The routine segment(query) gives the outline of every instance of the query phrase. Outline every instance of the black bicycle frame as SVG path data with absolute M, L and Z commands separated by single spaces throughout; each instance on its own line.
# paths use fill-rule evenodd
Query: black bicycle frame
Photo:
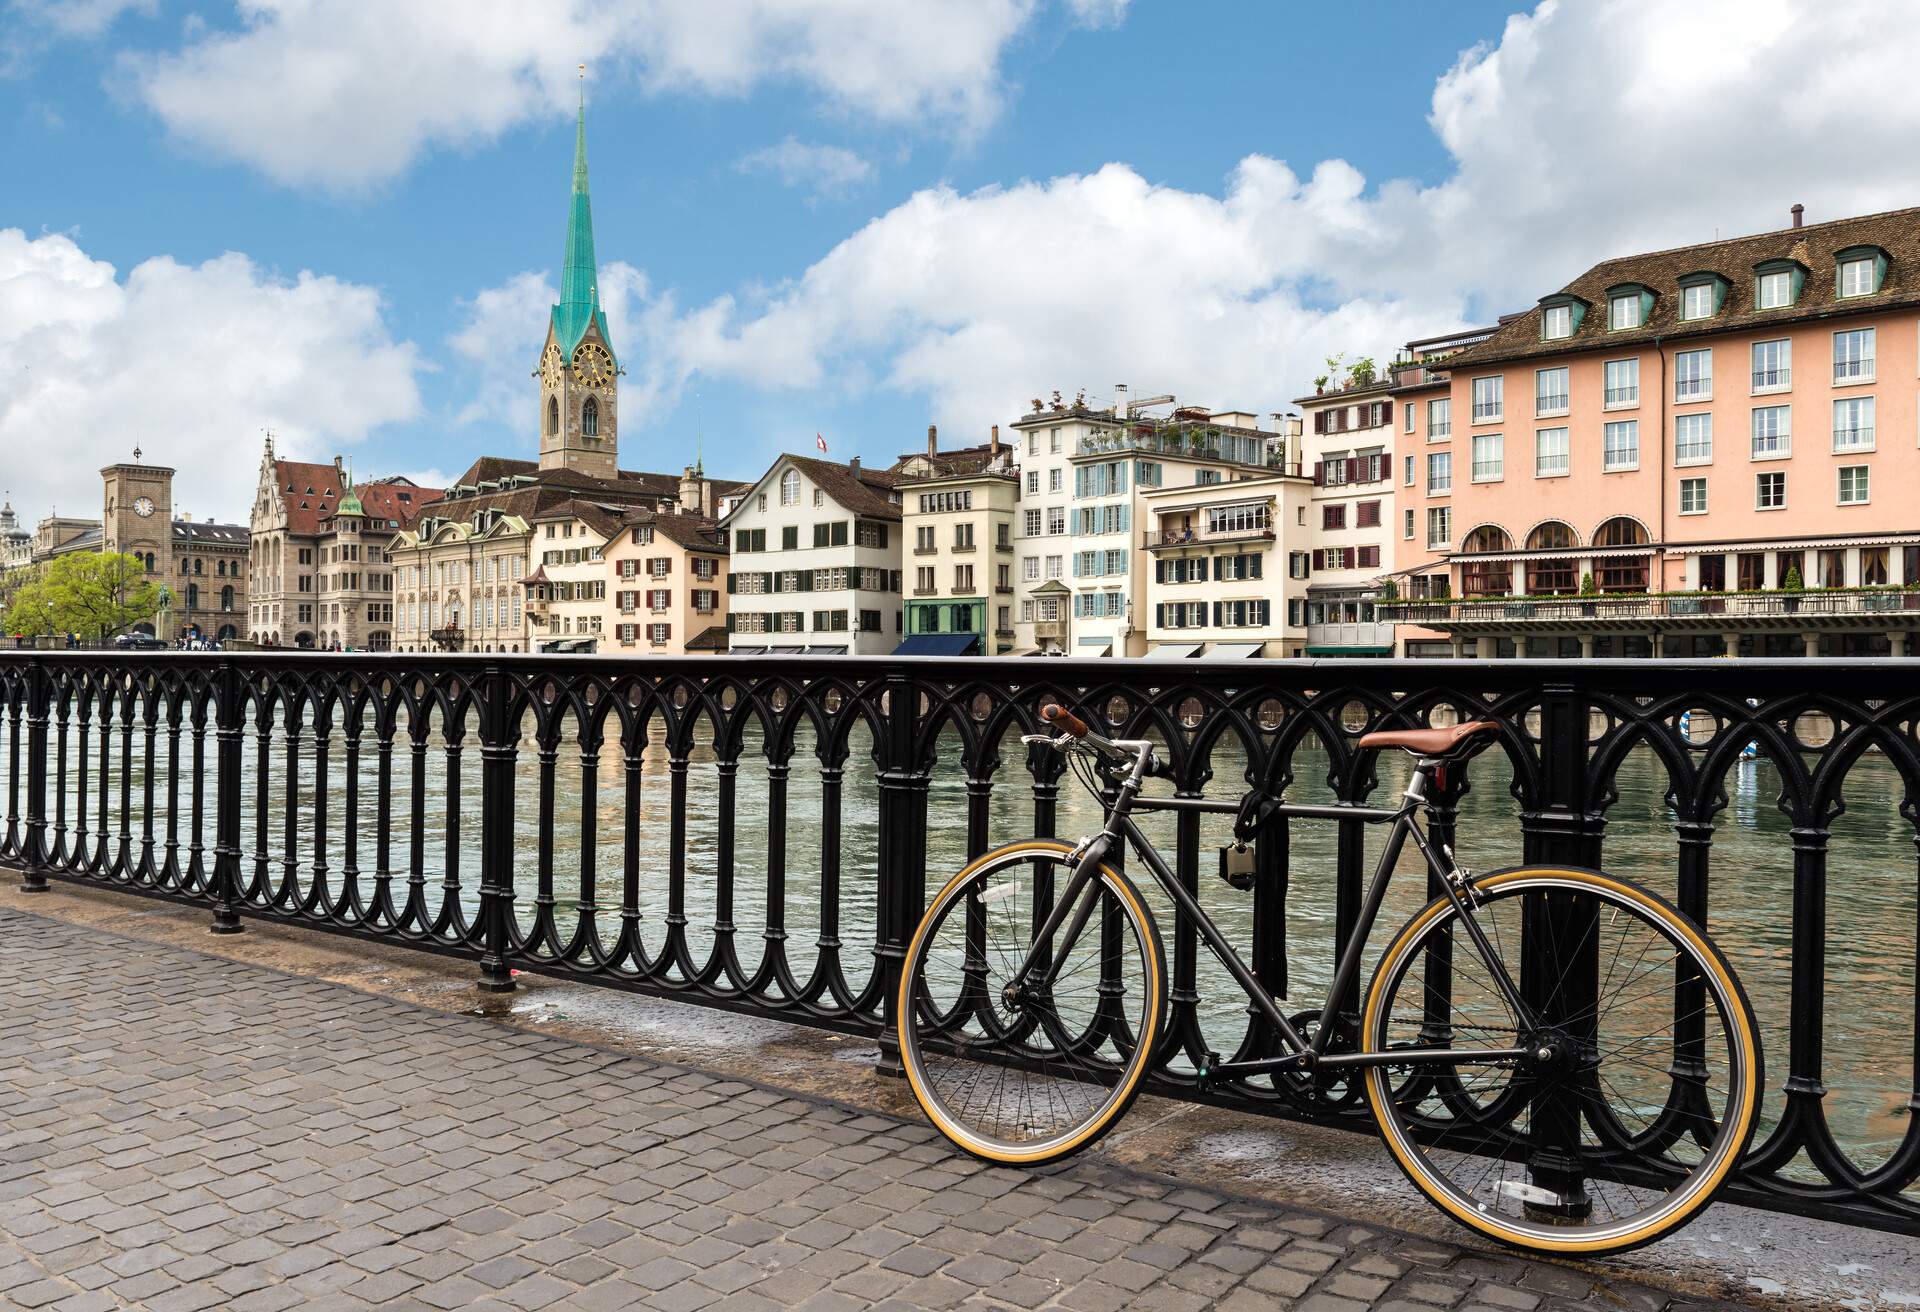
M 1421 758 L 1400 807 L 1391 809 L 1347 804 L 1274 804 L 1263 815 L 1392 824 L 1352 934 L 1345 943 L 1312 1040 L 1306 1039 L 1280 1010 L 1192 893 L 1181 883 L 1131 816 L 1134 811 L 1187 811 L 1238 815 L 1243 804 L 1195 798 L 1150 798 L 1141 795 L 1138 771 L 1120 784 L 1119 795 L 1102 830 L 1080 849 L 1068 886 L 1033 941 L 1048 944 L 1072 915 L 1066 943 L 1076 941 L 1099 901 L 1094 885 L 1098 864 L 1124 839 L 1182 914 L 1191 919 L 1205 943 L 1290 1050 L 1283 1056 L 1238 1062 L 1219 1062 L 1207 1071 L 1208 1078 L 1234 1078 L 1294 1069 L 1476 1063 L 1527 1056 L 1530 1046 L 1501 1049 L 1414 1048 L 1383 1053 L 1331 1052 L 1336 1008 L 1356 980 L 1364 950 L 1405 842 L 1411 838 L 1457 911 L 1469 936 L 1526 1033 L 1538 1028 L 1537 1018 L 1521 997 L 1502 960 L 1472 916 L 1471 900 L 1415 820 L 1429 775 L 1441 762 Z M 1050 953 L 1042 990 L 1050 986 L 1065 954 Z M 1013 977 L 1012 987 L 1023 984 L 1037 957 L 1030 955 Z

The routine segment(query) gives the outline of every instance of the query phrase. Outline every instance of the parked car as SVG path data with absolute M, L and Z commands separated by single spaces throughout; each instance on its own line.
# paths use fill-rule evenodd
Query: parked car
M 126 633 L 117 636 L 114 643 L 117 648 L 131 650 L 151 650 L 168 648 L 169 643 L 155 635 L 143 633 Z

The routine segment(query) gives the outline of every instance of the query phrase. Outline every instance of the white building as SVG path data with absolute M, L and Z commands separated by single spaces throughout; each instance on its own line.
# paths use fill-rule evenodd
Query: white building
M 857 459 L 845 464 L 783 454 L 751 488 L 738 495 L 722 522 L 731 546 L 727 616 L 731 653 L 806 652 L 841 654 L 890 654 L 903 634 L 900 475 L 864 469 Z
M 1300 475 L 1279 474 L 1207 484 L 1162 487 L 1141 492 L 1147 564 L 1145 619 L 1148 656 L 1183 658 L 1293 657 L 1303 654 L 1306 643 L 1303 600 L 1307 551 L 1296 527 L 1288 547 L 1287 525 L 1297 525 L 1310 499 L 1311 483 Z
M 1265 476 L 1289 460 L 1288 435 L 1261 430 L 1253 414 L 1182 406 L 1165 419 L 1144 414 L 1146 407 L 1171 401 L 1161 397 L 1155 402 L 1121 403 L 1095 410 L 1082 404 L 1041 406 L 1012 425 L 1018 435 L 1021 501 L 1016 533 L 1017 648 L 1085 656 L 1145 655 L 1149 642 L 1144 590 L 1151 569 L 1143 547 L 1148 527 L 1143 496 L 1154 488 L 1200 486 Z

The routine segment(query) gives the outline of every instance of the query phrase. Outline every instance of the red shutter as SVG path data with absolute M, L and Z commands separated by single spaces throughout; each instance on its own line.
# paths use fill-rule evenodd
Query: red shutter
M 1316 461 L 1313 466 L 1313 482 L 1315 486 L 1325 486 L 1325 461 Z
M 1325 566 L 1325 551 L 1321 549 L 1316 549 L 1312 551 L 1311 566 L 1312 570 L 1322 570 Z
M 1349 457 L 1345 463 L 1346 482 L 1351 483 L 1359 480 L 1359 462 L 1357 458 Z

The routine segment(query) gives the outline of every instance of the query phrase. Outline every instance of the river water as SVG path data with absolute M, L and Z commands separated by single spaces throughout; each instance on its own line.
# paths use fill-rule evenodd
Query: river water
M 1826 947 L 1824 1110 L 1843 1147 L 1863 1167 L 1883 1162 L 1904 1133 L 1913 1086 L 1916 860 L 1914 828 L 1896 812 L 1905 791 L 1893 765 L 1872 752 L 1854 767 L 1830 846 Z M 1792 882 L 1791 841 L 1775 767 L 1763 757 L 1736 766 L 1712 844 L 1710 931 L 1736 964 L 1762 1023 L 1768 1066 L 1768 1124 L 1778 1115 L 1786 1070 Z M 735 946 L 748 970 L 761 956 L 771 843 L 784 854 L 786 952 L 799 979 L 811 975 L 819 918 L 822 773 L 806 741 L 791 759 L 784 832 L 769 833 L 772 790 L 762 745 L 749 735 L 736 781 Z M 572 745 L 560 754 L 551 842 L 562 933 L 578 922 L 583 826 L 593 831 L 600 941 L 618 935 L 627 767 L 611 743 L 596 760 L 594 812 L 582 815 L 584 764 Z M 1294 821 L 1288 907 L 1290 1011 L 1317 1007 L 1332 972 L 1335 836 L 1332 825 Z M 845 971 L 856 990 L 873 968 L 878 791 L 870 750 L 857 731 L 842 781 L 840 934 Z M 1643 749 L 1621 769 L 1605 837 L 1605 867 L 1673 896 L 1678 851 L 1661 766 Z M 712 751 L 701 748 L 689 763 L 686 853 L 688 930 L 698 960 L 713 941 L 715 871 L 720 837 L 719 769 Z M 670 805 L 668 758 L 656 742 L 641 759 L 637 820 L 641 929 L 650 948 L 660 944 L 667 900 Z M 1490 753 L 1476 760 L 1459 827 L 1459 857 L 1475 871 L 1519 863 L 1520 837 L 1505 761 Z M 930 796 L 928 878 L 934 887 L 966 860 L 967 787 L 957 737 L 943 745 Z M 527 739 L 516 766 L 516 905 L 524 923 L 531 915 L 541 835 L 534 743 Z M 1203 816 L 1201 900 L 1233 943 L 1248 942 L 1252 899 L 1212 877 L 1213 847 L 1229 839 L 1229 819 Z M 429 892 L 437 891 L 446 866 L 448 761 L 437 740 L 424 760 L 427 805 L 421 825 Z M 996 844 L 1029 835 L 1033 826 L 1033 796 L 1016 747 L 994 779 L 989 837 Z M 1245 1004 L 1226 972 L 1201 952 L 1202 1019 L 1212 1047 L 1230 1052 L 1245 1024 Z M 471 746 L 459 756 L 458 858 L 465 904 L 477 903 L 480 784 L 478 751 Z M 1374 936 L 1376 948 L 1422 902 L 1425 883 L 1417 852 L 1407 852 Z M 289 778 L 282 740 L 271 743 L 265 850 L 279 879 Z M 327 846 L 336 884 L 345 842 L 345 763 L 337 732 L 330 745 Z M 413 762 L 402 741 L 393 754 L 394 868 L 406 871 Z M 310 736 L 300 743 L 296 797 L 301 868 L 312 860 L 314 751 Z M 1099 824 L 1098 805 L 1068 776 L 1061 780 L 1058 832 L 1073 838 Z M 360 868 L 373 870 L 375 774 L 370 741 L 360 763 Z M 1329 800 L 1324 756 L 1307 747 L 1295 755 L 1293 801 Z M 243 853 L 256 851 L 252 730 L 245 746 Z M 1214 761 L 1216 795 L 1237 795 L 1245 766 L 1223 746 Z M 1406 778 L 1406 760 L 1393 752 L 1379 762 L 1381 801 L 1397 796 Z M 1171 862 L 1175 822 L 1162 814 L 1142 821 Z M 118 731 L 107 749 L 116 782 L 109 799 L 110 830 L 118 828 Z M 1164 936 L 1171 942 L 1172 910 L 1158 890 L 1148 890 Z M 135 733 L 133 808 L 141 806 L 141 747 Z M 1368 870 L 1385 831 L 1370 827 Z M 97 798 L 98 735 L 88 753 Z M 182 740 L 183 809 L 189 748 Z M 212 842 L 210 781 L 206 841 Z

